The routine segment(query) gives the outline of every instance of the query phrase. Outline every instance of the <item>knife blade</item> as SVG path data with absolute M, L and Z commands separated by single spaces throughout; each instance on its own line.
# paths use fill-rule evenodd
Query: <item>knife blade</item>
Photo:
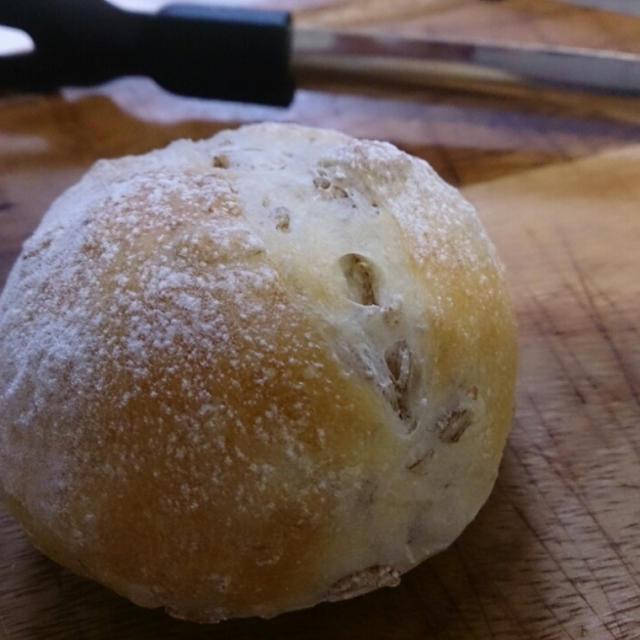
M 185 4 L 170 5 L 153 14 L 122 10 L 102 0 L 1 0 L 0 5 L 0 24 L 25 30 L 35 43 L 35 51 L 15 56 L 0 56 L 0 90 L 45 91 L 68 85 L 95 85 L 123 75 L 147 75 L 169 91 L 185 95 L 287 106 L 293 98 L 295 86 L 304 87 L 316 72 L 334 74 L 334 81 L 348 80 L 353 73 L 391 80 L 404 77 L 413 82 L 435 77 L 444 84 L 457 74 L 464 83 L 469 76 L 489 87 L 491 82 L 530 83 L 571 89 L 640 94 L 640 57 L 636 54 L 562 47 L 460 41 L 445 39 L 394 36 L 372 32 L 342 32 L 294 27 L 289 13 Z
M 636 0 L 561 0 L 564 2 L 598 10 L 614 12 L 640 16 L 640 3 Z
M 349 33 L 324 30 L 299 30 L 294 32 L 293 45 L 293 67 L 296 71 L 296 77 L 303 80 L 305 74 L 330 67 L 346 69 L 350 68 L 364 70 L 369 66 L 375 72 L 386 68 L 386 73 L 393 73 L 394 69 L 407 68 L 401 62 L 408 61 L 415 77 L 419 76 L 421 61 L 426 74 L 436 68 L 442 73 L 442 64 L 451 63 L 458 70 L 465 67 L 484 72 L 491 78 L 514 82 L 522 81 L 565 88 L 633 94 L 640 93 L 640 56 L 636 54 L 570 47 L 526 45 L 517 43 L 500 44 L 432 38 L 410 38 L 374 33 Z

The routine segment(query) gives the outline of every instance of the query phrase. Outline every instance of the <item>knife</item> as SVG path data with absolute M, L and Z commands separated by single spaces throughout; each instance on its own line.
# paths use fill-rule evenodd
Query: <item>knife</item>
M 170 5 L 153 14 L 122 10 L 102 0 L 2 0 L 0 4 L 0 24 L 23 30 L 31 36 L 36 50 L 16 55 L 0 56 L 0 90 L 45 91 L 68 85 L 83 86 L 98 84 L 119 76 L 147 75 L 167 90 L 178 94 L 286 106 L 292 101 L 296 87 L 303 87 L 317 73 L 331 74 L 337 83 L 353 74 L 391 78 L 402 76 L 414 81 L 435 76 L 466 75 L 477 80 L 534 84 L 591 91 L 640 94 L 640 56 L 628 53 L 561 47 L 487 43 L 430 38 L 408 38 L 372 32 L 343 32 L 295 27 L 288 12 L 184 4 Z
M 562 0 L 562 1 L 588 8 L 619 13 L 624 13 L 637 16 L 640 16 L 640 3 L 636 0 Z

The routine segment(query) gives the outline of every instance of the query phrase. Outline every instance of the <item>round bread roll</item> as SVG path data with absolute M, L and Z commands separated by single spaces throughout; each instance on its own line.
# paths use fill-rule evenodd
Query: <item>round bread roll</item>
M 401 574 L 453 542 L 485 502 L 495 480 L 512 413 L 515 370 L 514 324 L 500 263 L 470 204 L 441 180 L 427 164 L 386 143 L 353 139 L 340 133 L 291 125 L 261 124 L 223 132 L 204 142 L 181 141 L 147 155 L 100 162 L 55 202 L 25 246 L 0 299 L 0 475 L 4 500 L 40 550 L 75 572 L 97 580 L 142 606 L 164 608 L 172 615 L 200 622 L 256 615 L 265 617 L 398 584 Z

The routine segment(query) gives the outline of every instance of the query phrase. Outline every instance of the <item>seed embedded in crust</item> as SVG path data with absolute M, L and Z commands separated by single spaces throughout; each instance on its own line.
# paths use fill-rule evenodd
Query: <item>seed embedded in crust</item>
M 374 305 L 378 305 L 377 284 L 377 279 L 373 264 L 365 257 L 359 254 L 352 253 L 344 255 L 340 258 L 339 262 L 348 285 L 348 295 L 350 299 L 359 304 L 367 306 Z
M 448 443 L 454 443 L 458 442 L 466 430 L 473 423 L 473 417 L 471 411 L 467 409 L 458 408 L 450 411 L 438 420 L 436 424 L 438 432 L 438 437 L 440 441 Z
M 347 190 L 337 185 L 333 185 L 332 193 L 333 197 L 338 198 L 347 198 L 349 194 L 348 194 Z M 353 205 L 353 208 L 355 208 L 355 205 Z
M 393 389 L 392 404 L 400 419 L 404 421 L 410 418 L 410 388 L 414 371 L 414 357 L 406 341 L 401 339 L 385 351 L 385 360 L 393 385 Z
M 316 188 L 325 191 L 329 190 L 331 186 L 331 183 L 329 179 L 323 176 L 318 177 L 314 178 L 313 183 Z
M 283 206 L 279 206 L 273 210 L 272 215 L 276 223 L 275 227 L 278 231 L 285 232 L 290 231 L 290 213 L 289 209 Z
M 328 177 L 325 172 L 321 170 L 321 172 L 313 179 L 313 183 L 316 189 L 320 191 L 321 195 L 326 199 L 349 198 L 349 194 L 347 190 Z
M 407 470 L 418 475 L 427 475 L 431 462 L 435 454 L 435 449 L 430 449 L 421 456 L 416 460 L 407 466 Z
M 221 168 L 225 169 L 229 168 L 230 162 L 228 156 L 225 154 L 218 154 L 213 157 L 212 161 L 212 165 L 217 168 Z
M 351 598 L 357 595 L 382 587 L 396 587 L 400 582 L 400 573 L 392 567 L 376 565 L 348 575 L 334 583 L 327 594 L 326 601 L 337 601 Z

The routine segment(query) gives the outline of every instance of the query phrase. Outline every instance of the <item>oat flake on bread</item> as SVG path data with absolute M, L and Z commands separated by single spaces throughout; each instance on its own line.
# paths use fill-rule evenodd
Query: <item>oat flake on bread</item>
M 402 573 L 451 544 L 480 509 L 494 483 L 512 412 L 515 368 L 514 324 L 501 265 L 471 206 L 426 164 L 386 143 L 354 139 L 340 133 L 291 125 L 261 124 L 223 132 L 204 142 L 181 141 L 147 155 L 100 162 L 55 202 L 23 249 L 0 299 L 0 484 L 5 502 L 39 549 L 71 570 L 94 579 L 145 607 L 163 607 L 174 616 L 210 622 L 232 617 L 268 616 L 397 584 Z

